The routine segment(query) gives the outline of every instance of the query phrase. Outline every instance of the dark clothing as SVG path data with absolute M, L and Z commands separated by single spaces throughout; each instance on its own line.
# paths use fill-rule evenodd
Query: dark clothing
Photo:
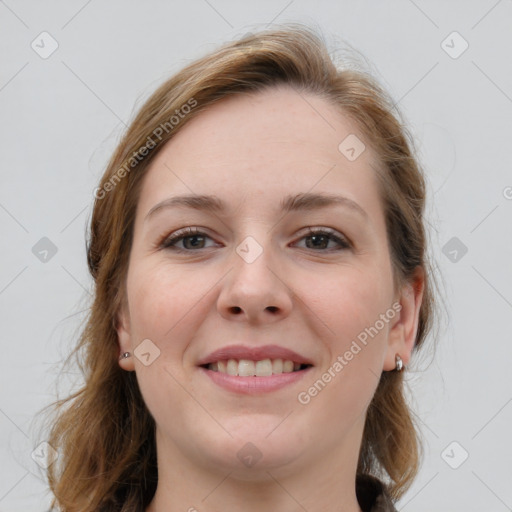
M 356 494 L 359 505 L 363 512 L 397 512 L 392 500 L 387 491 L 387 489 L 383 482 L 374 477 L 367 475 L 358 475 L 356 479 Z

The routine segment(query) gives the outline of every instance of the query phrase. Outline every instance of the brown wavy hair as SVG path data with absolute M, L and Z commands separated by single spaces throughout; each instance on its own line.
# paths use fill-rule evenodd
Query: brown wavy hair
M 65 512 L 89 512 L 139 511 L 148 506 L 156 490 L 157 478 L 155 423 L 140 393 L 135 373 L 122 370 L 118 364 L 119 350 L 115 319 L 126 298 L 125 282 L 132 241 L 136 208 L 142 181 L 149 164 L 168 140 L 209 105 L 232 95 L 258 91 L 285 83 L 298 93 L 309 92 L 324 98 L 355 123 L 378 157 L 379 168 L 375 169 L 385 207 L 385 216 L 395 284 L 399 286 L 413 280 L 417 266 L 425 270 L 425 282 L 414 351 L 421 347 L 432 326 L 434 307 L 433 280 L 428 257 L 424 213 L 426 188 L 422 170 L 413 152 L 413 140 L 390 99 L 369 72 L 337 66 L 330 55 L 323 37 L 301 24 L 289 24 L 250 35 L 229 43 L 188 65 L 158 88 L 141 107 L 116 148 L 98 187 L 87 240 L 87 262 L 95 287 L 93 301 L 77 345 L 65 361 L 65 366 L 75 360 L 84 378 L 83 387 L 66 398 L 57 400 L 45 408 L 53 408 L 47 441 L 60 455 L 47 471 L 49 486 L 54 496 L 51 506 Z M 404 372 L 382 372 L 376 392 L 368 409 L 357 470 L 358 474 L 370 474 L 385 480 L 394 499 L 400 498 L 417 475 L 422 451 L 417 427 L 404 395 Z

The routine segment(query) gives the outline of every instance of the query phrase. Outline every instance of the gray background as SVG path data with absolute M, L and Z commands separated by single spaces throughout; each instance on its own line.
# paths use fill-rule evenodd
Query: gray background
M 1 356 L 0 368 L 0 512 L 41 511 L 50 503 L 43 472 L 31 454 L 42 440 L 34 424 L 36 412 L 54 398 L 60 362 L 76 341 L 90 297 L 91 283 L 86 266 L 84 234 L 91 211 L 94 188 L 123 129 L 141 103 L 166 77 L 221 43 L 272 23 L 296 21 L 320 27 L 330 43 L 343 40 L 367 56 L 373 72 L 394 97 L 416 137 L 420 156 L 428 172 L 432 252 L 442 275 L 446 314 L 437 339 L 437 351 L 424 354 L 409 374 L 411 397 L 425 440 L 425 460 L 415 484 L 396 507 L 407 512 L 512 511 L 512 448 L 509 435 L 512 417 L 511 355 L 512 283 L 512 169 L 511 165 L 512 77 L 512 0 L 456 1 L 397 0 L 388 2 L 301 0 L 235 2 L 230 0 L 152 1 L 23 1 L 0 0 L 0 105 L 1 111 L 0 268 Z M 77 375 L 66 374 L 58 386 L 63 396 L 81 382 Z M 56 51 L 45 59 L 40 54 L 51 49 L 52 40 L 42 32 L 46 30 L 59 45 Z M 56 254 L 40 252 L 49 246 L 46 236 L 57 249 Z

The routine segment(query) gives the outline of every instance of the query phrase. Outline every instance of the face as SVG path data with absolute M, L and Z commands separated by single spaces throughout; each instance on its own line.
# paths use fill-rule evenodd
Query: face
M 120 315 L 119 339 L 121 351 L 139 355 L 120 362 L 125 370 L 135 370 L 144 400 L 156 422 L 158 450 L 200 466 L 235 472 L 248 478 L 241 456 L 254 450 L 260 467 L 295 471 L 322 460 L 332 465 L 341 464 L 350 456 L 356 463 L 366 409 L 375 391 L 381 372 L 394 369 L 396 352 L 407 364 L 416 327 L 414 318 L 404 315 L 409 309 L 393 282 L 384 216 L 374 168 L 376 164 L 368 143 L 358 158 L 349 160 L 337 147 L 351 133 L 364 140 L 357 127 L 322 98 L 282 87 L 255 94 L 226 98 L 192 120 L 161 150 L 146 173 L 138 204 L 127 279 L 127 307 Z M 313 365 L 295 374 L 288 384 L 273 390 L 237 391 L 219 384 L 210 376 L 213 372 L 197 365 L 213 351 L 235 345 L 252 349 L 273 345 L 294 351 Z M 162 206 L 149 213 L 156 206 L 170 198 L 189 196 L 213 196 L 224 207 L 204 209 L 199 203 Z M 304 199 L 305 194 L 345 198 L 331 203 Z M 236 377 L 229 380 L 256 379 L 261 382 L 265 377 Z

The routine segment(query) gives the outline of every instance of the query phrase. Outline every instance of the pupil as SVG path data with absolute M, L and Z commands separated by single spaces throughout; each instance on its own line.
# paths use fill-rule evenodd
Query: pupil
M 315 242 L 320 242 L 322 239 L 325 243 L 326 236 L 324 235 L 311 235 L 311 237 L 310 238 L 313 243 L 312 245 L 315 247 L 319 247 L 319 245 Z M 325 246 L 325 244 L 320 244 L 323 246 Z
M 195 242 L 190 244 L 192 247 L 198 247 L 197 239 L 200 239 L 199 243 L 200 245 L 201 241 L 204 241 L 204 237 L 197 235 L 193 235 L 195 236 L 190 236 L 185 239 L 185 245 L 187 245 L 187 241 L 195 240 Z

